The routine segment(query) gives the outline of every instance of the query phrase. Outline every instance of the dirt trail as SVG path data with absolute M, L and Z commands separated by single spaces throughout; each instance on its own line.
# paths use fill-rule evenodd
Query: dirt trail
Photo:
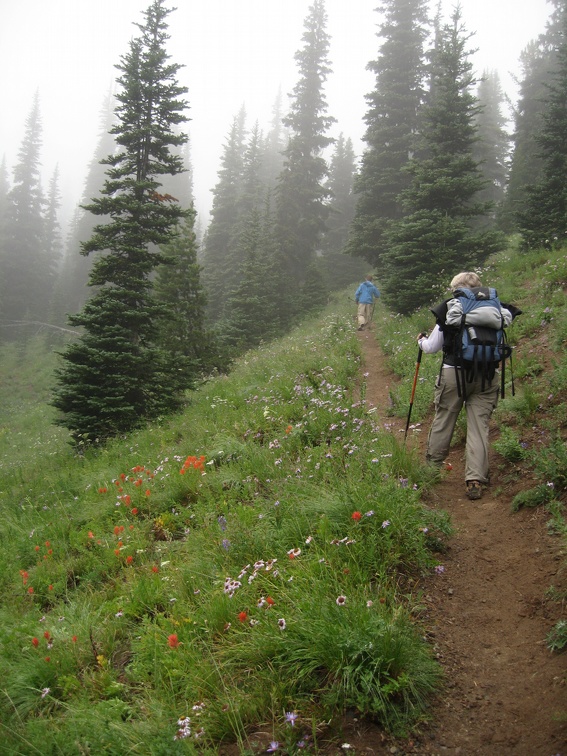
M 567 756 L 567 653 L 553 654 L 545 646 L 545 636 L 560 617 L 561 606 L 545 598 L 548 586 L 564 587 L 567 582 L 558 539 L 548 535 L 546 523 L 550 516 L 541 508 L 511 513 L 512 489 L 495 465 L 491 470 L 492 484 L 479 502 L 470 502 L 464 494 L 462 447 L 455 447 L 448 456 L 452 467 L 429 497 L 428 505 L 450 512 L 455 531 L 443 560 L 445 571 L 427 583 L 425 602 L 427 609 L 423 620 L 446 676 L 446 686 L 433 710 L 433 720 L 411 742 L 386 739 L 373 726 L 353 721 L 344 733 L 357 754 L 458 754 L 462 756 Z M 391 385 L 396 382 L 371 331 L 358 333 L 364 357 L 364 371 L 368 373 L 366 399 L 385 420 Z M 403 433 L 406 420 L 386 418 L 394 433 Z M 424 449 L 428 424 L 407 443 L 418 443 Z M 418 390 L 432 391 L 432 387 L 420 386 Z

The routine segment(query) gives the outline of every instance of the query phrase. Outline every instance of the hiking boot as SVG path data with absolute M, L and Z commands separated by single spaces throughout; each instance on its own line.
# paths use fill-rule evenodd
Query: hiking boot
M 481 482 L 474 480 L 466 482 L 466 491 L 467 497 L 471 500 L 477 500 L 481 499 L 482 495 L 482 491 Z

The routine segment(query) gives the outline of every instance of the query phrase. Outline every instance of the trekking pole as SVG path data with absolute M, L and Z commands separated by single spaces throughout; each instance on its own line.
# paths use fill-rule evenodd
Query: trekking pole
M 412 411 L 417 382 L 419 370 L 423 353 L 421 347 L 419 347 L 418 352 L 416 363 L 416 368 L 413 383 L 411 395 L 408 415 L 405 429 L 404 440 L 405 444 L 410 423 L 411 413 Z M 420 334 L 420 336 L 424 335 L 426 334 Z

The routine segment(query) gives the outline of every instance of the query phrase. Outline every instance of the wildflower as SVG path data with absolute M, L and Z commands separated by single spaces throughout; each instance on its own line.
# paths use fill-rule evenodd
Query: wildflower
M 286 622 L 284 618 L 280 618 L 279 620 L 278 618 L 278 625 L 279 629 L 283 631 L 284 630 L 286 629 Z
M 158 573 L 159 571 L 159 567 L 157 565 L 153 565 L 151 569 L 153 571 L 151 572 Z
M 384 520 L 382 523 L 382 527 L 383 529 L 387 528 L 391 524 L 389 520 Z
M 88 534 L 88 538 L 90 539 L 94 539 L 94 535 L 92 531 L 89 531 Z
M 344 606 L 346 603 L 346 596 L 342 595 L 339 595 L 336 600 L 336 604 L 339 606 Z
M 286 712 L 285 715 L 286 722 L 290 723 L 292 727 L 295 725 L 295 719 L 296 721 L 298 715 L 294 712 Z
M 227 529 L 227 521 L 225 517 L 221 515 L 217 519 L 217 521 L 221 530 L 224 531 Z
M 41 692 L 41 697 L 42 699 L 46 697 L 50 692 L 50 688 L 48 687 L 44 688 L 43 688 Z
M 124 611 L 120 610 L 119 611 L 115 613 L 115 617 L 118 618 L 122 617 L 123 616 L 123 612 Z
M 292 549 L 287 552 L 290 559 L 294 559 L 295 558 L 301 554 L 301 549 L 299 548 L 295 548 L 293 549 Z
M 48 587 L 49 592 L 50 591 L 54 591 L 52 590 L 54 589 L 52 584 L 51 583 Z
M 44 634 L 43 633 L 45 639 L 49 641 L 51 636 L 49 631 L 45 631 Z
M 45 656 L 47 657 L 44 657 L 45 662 L 48 662 L 49 664 L 50 660 L 50 656 Z
M 369 608 L 373 606 L 373 602 L 372 600 L 369 600 L 366 602 L 366 606 Z
M 38 545 L 35 546 L 35 550 L 37 553 L 40 549 L 40 546 Z
M 238 614 L 238 618 L 240 622 L 245 622 L 247 619 L 247 615 L 246 611 L 242 611 Z
M 305 544 L 310 544 L 312 542 L 313 538 L 313 536 L 308 536 L 305 541 Z
M 547 481 L 546 486 L 552 489 L 554 488 L 554 483 L 552 482 L 548 482 Z
M 285 430 L 286 434 L 292 433 L 293 427 L 292 425 L 288 425 Z
M 269 596 L 266 597 L 266 602 L 269 606 L 273 606 L 275 603 L 274 599 Z
M 374 510 L 370 510 L 365 513 L 365 517 L 370 517 L 374 515 L 375 514 Z
M 174 740 L 178 740 L 186 738 L 190 736 L 191 732 L 190 725 L 191 721 L 189 717 L 183 717 L 178 720 L 177 724 L 179 727 L 179 729 L 174 737 Z
M 435 571 L 437 574 L 441 574 L 445 572 L 445 567 L 442 565 L 438 565 L 435 567 Z
M 178 647 L 179 646 L 179 642 L 177 634 L 170 634 L 168 637 L 168 645 L 169 647 L 174 649 Z
M 231 545 L 231 544 L 230 540 L 226 539 L 223 539 L 221 544 L 222 546 L 225 550 L 229 550 Z
M 133 556 L 129 555 L 128 555 L 126 559 L 126 563 L 129 565 L 131 565 L 133 561 Z
M 39 641 L 37 637 L 33 637 L 31 643 L 32 641 L 32 645 L 37 648 L 39 645 Z
M 71 640 L 72 640 L 73 643 L 75 643 L 79 640 L 78 639 L 77 635 L 73 635 Z
M 138 513 L 138 509 L 134 507 L 134 508 L 131 509 L 131 513 L 134 515 L 137 515 Z
M 271 741 L 269 747 L 267 748 L 267 752 L 269 753 L 277 751 L 279 748 L 279 742 L 277 741 Z
M 249 623 L 251 627 L 255 626 L 255 625 L 259 624 L 259 620 L 255 619 L 250 619 Z
M 352 513 L 351 518 L 356 521 L 359 521 L 362 517 L 362 516 L 361 512 L 357 511 L 356 511 Z
M 34 588 L 30 586 L 28 589 L 28 594 L 32 595 L 34 592 Z

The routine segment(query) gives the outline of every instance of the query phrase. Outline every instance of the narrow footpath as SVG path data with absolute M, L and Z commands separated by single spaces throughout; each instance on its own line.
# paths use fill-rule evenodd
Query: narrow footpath
M 559 539 L 547 533 L 548 514 L 542 507 L 511 512 L 511 499 L 518 489 L 518 481 L 510 483 L 495 465 L 491 467 L 492 484 L 479 502 L 470 502 L 464 494 L 463 447 L 453 447 L 448 460 L 452 468 L 445 471 L 443 480 L 429 495 L 427 504 L 450 513 L 455 531 L 443 560 L 445 572 L 432 578 L 426 583 L 422 622 L 445 672 L 446 684 L 432 710 L 432 721 L 422 726 L 418 735 L 409 741 L 391 740 L 367 723 L 352 721 L 344 732 L 355 754 L 412 754 L 476 756 L 567 756 L 567 653 L 557 654 L 548 650 L 544 639 L 566 608 L 547 596 L 550 586 L 565 590 L 567 576 Z M 404 434 L 405 420 L 388 418 L 389 389 L 397 379 L 389 370 L 372 330 L 359 332 L 367 383 L 366 400 L 394 433 Z M 423 454 L 429 421 L 408 438 L 408 444 L 418 444 Z M 421 386 L 421 390 L 433 391 L 433 387 Z

